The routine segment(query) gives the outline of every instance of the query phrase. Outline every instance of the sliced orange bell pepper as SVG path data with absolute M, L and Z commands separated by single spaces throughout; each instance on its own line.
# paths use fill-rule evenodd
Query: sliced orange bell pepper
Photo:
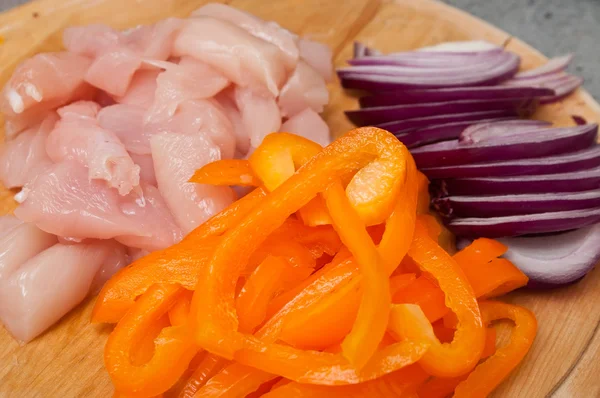
M 184 295 L 174 304 L 168 312 L 168 318 L 172 326 L 177 326 L 184 325 L 187 321 L 187 317 L 188 319 L 192 295 L 192 291 L 186 291 Z
M 424 381 L 428 376 L 421 368 L 415 365 L 412 365 L 398 371 L 385 375 L 378 379 L 355 385 L 341 386 L 322 386 L 296 383 L 294 382 L 286 384 L 277 388 L 273 388 L 269 393 L 264 395 L 265 398 L 303 398 L 307 397 L 316 398 L 353 398 L 374 397 L 383 398 L 410 397 L 414 395 L 418 385 Z
M 260 202 L 267 193 L 259 188 L 237 201 L 190 233 L 183 241 L 164 250 L 153 252 L 122 269 L 106 283 L 99 294 L 92 312 L 92 322 L 96 323 L 107 322 L 113 323 L 118 321 L 134 304 L 137 297 L 144 293 L 152 284 L 166 282 L 177 283 L 190 290 L 196 287 L 199 269 L 206 265 L 220 239 L 218 236 L 237 223 L 253 209 Z
M 445 295 L 433 279 L 427 275 L 422 275 L 413 282 L 398 290 L 393 297 L 392 301 L 397 304 L 417 304 L 423 311 L 430 322 L 434 322 L 447 314 L 449 310 L 445 303 Z
M 418 193 L 418 198 L 417 213 L 421 214 L 425 214 L 429 212 L 430 205 L 429 182 L 428 178 L 422 173 L 418 171 L 417 175 Z
M 364 366 L 376 350 L 386 330 L 388 321 L 391 301 L 389 289 L 388 277 L 382 259 L 357 212 L 352 207 L 340 182 L 335 182 L 327 190 L 324 196 L 334 227 L 338 232 L 344 244 L 352 254 L 355 261 L 358 265 L 362 278 L 361 286 L 362 292 L 362 297 L 359 307 L 357 317 L 350 332 L 344 339 L 342 346 L 342 351 L 345 357 L 359 369 Z
M 225 159 L 209 163 L 196 171 L 189 181 L 195 183 L 215 185 L 259 186 L 261 182 L 259 178 L 254 173 L 252 168 L 247 160 L 237 159 Z
M 454 255 L 453 257 L 461 267 L 467 276 L 477 296 L 483 298 L 487 298 L 499 296 L 526 285 L 528 281 L 528 277 L 524 274 L 508 260 L 497 258 L 506 252 L 507 248 L 506 246 L 497 241 L 485 238 L 479 238 L 474 241 L 468 246 Z
M 249 394 L 257 390 L 262 384 L 278 378 L 278 377 L 265 372 L 249 372 L 247 367 L 238 363 L 231 363 L 216 374 L 202 387 L 197 391 L 196 396 L 206 398 L 212 397 L 227 398 L 234 398 L 245 397 Z
M 163 316 L 149 327 L 141 341 L 137 342 L 132 348 L 131 355 L 131 362 L 135 365 L 142 365 L 150 360 L 154 353 L 155 347 L 155 343 L 154 341 L 162 330 L 170 326 L 169 317 L 167 316 Z
M 431 347 L 419 362 L 424 369 L 432 375 L 442 377 L 454 377 L 465 373 L 472 369 L 480 358 L 485 344 L 485 332 L 476 298 L 463 272 L 455 261 L 435 242 L 428 236 L 426 228 L 418 222 L 415 232 L 415 237 L 408 254 L 420 267 L 422 271 L 434 277 L 445 295 L 446 306 L 456 314 L 459 323 L 453 341 L 448 344 L 441 344 L 431 330 L 433 338 Z M 430 328 L 432 327 L 423 315 L 426 325 Z
M 244 335 L 237 331 L 238 324 L 234 302 L 236 281 L 252 253 L 258 245 L 290 216 L 333 182 L 374 162 L 401 163 L 400 170 L 405 172 L 407 159 L 412 159 L 403 145 L 396 140 L 394 136 L 383 130 L 372 128 L 363 128 L 351 131 L 317 154 L 296 173 L 290 177 L 255 207 L 254 212 L 224 234 L 221 242 L 216 248 L 209 267 L 203 267 L 200 273 L 198 289 L 203 294 L 194 294 L 192 302 L 192 323 L 197 343 L 209 351 L 228 358 L 233 358 L 235 352 L 244 347 Z M 394 177 L 393 188 L 397 183 L 399 192 L 403 181 Z M 353 185 L 351 181 L 346 192 L 353 186 L 359 187 L 363 183 L 358 182 Z M 390 250 L 396 246 L 390 243 L 385 246 Z M 387 228 L 381 244 L 386 241 Z M 375 198 L 379 198 L 381 192 L 375 192 Z M 252 165 L 258 176 L 262 175 Z M 382 187 L 388 188 L 388 184 L 382 183 Z
M 406 273 L 402 274 L 395 275 L 389 278 L 390 294 L 393 298 L 394 294 L 410 285 L 417 279 L 414 273 Z
M 494 321 L 505 319 L 513 321 L 515 325 L 508 344 L 498 349 L 495 354 L 479 365 L 470 373 L 466 380 L 460 383 L 456 388 L 454 397 L 458 398 L 467 397 L 472 398 L 487 397 L 510 373 L 523 359 L 529 350 L 537 333 L 537 322 L 533 313 L 523 307 L 492 301 L 483 301 L 480 305 L 484 320 L 488 324 Z
M 194 343 L 189 337 L 189 332 L 185 326 L 176 326 L 163 329 L 155 340 L 155 346 L 154 353 L 147 363 L 139 365 L 132 363 L 132 350 L 154 324 L 167 314 L 168 310 L 185 294 L 185 290 L 177 285 L 163 285 L 159 284 L 154 286 L 138 299 L 133 307 L 124 316 L 110 335 L 105 346 L 104 359 L 107 370 L 117 390 L 124 393 L 151 396 L 165 392 L 175 383 L 188 367 L 189 363 L 198 351 Z
M 247 280 L 238 296 L 236 300 L 236 306 L 239 322 L 239 330 L 245 333 L 251 333 L 265 320 L 268 303 L 282 285 L 286 272 L 290 267 L 281 257 L 267 256 L 263 262 L 256 268 Z
M 191 398 L 195 397 L 198 391 L 215 375 L 231 362 L 212 354 L 207 354 L 198 365 L 198 366 L 191 375 L 182 389 L 178 396 L 180 398 Z

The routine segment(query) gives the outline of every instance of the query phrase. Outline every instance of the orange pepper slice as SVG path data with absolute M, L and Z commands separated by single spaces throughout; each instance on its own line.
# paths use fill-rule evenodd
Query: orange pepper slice
M 417 304 L 422 310 L 429 321 L 434 322 L 447 314 L 449 310 L 445 303 L 445 295 L 438 285 L 427 275 L 422 275 L 417 278 L 411 283 L 397 291 L 392 300 L 396 304 Z
M 263 384 L 278 377 L 264 372 L 249 372 L 247 367 L 238 363 L 231 363 L 215 375 L 201 388 L 197 391 L 196 396 L 206 398 L 214 397 L 225 398 L 234 398 L 245 397 L 249 394 L 255 391 Z
M 220 372 L 223 368 L 227 366 L 230 362 L 222 358 L 212 354 L 207 354 L 202 360 L 189 378 L 179 394 L 179 398 L 191 398 L 195 397 L 200 389 L 215 375 Z
M 191 305 L 192 291 L 186 291 L 184 295 L 172 306 L 168 312 L 168 318 L 172 326 L 180 326 L 185 324 L 189 315 L 190 303 Z
M 247 160 L 237 159 L 224 159 L 218 161 L 209 163 L 196 171 L 189 181 L 195 183 L 215 185 L 259 186 L 261 182 L 259 178 L 254 173 L 252 168 Z
M 354 385 L 342 386 L 323 386 L 297 383 L 293 382 L 273 389 L 262 397 L 269 398 L 294 398 L 298 397 L 325 398 L 348 398 L 379 397 L 383 398 L 410 397 L 414 396 L 418 385 L 424 381 L 428 376 L 421 368 L 415 365 L 412 365 L 405 368 L 386 375 L 378 379 Z
M 429 181 L 427 177 L 421 172 L 417 172 L 418 197 L 417 213 L 424 214 L 429 212 L 430 204 Z
M 424 318 L 416 319 L 431 331 L 427 333 L 427 337 L 431 337 L 432 346 L 418 363 L 431 375 L 442 377 L 454 377 L 465 373 L 472 369 L 480 358 L 485 344 L 485 332 L 476 298 L 465 275 L 453 258 L 428 236 L 426 228 L 418 222 L 413 243 L 407 254 L 420 266 L 422 271 L 434 277 L 445 295 L 446 306 L 458 317 L 458 325 L 453 341 L 448 344 L 442 344 L 434 335 L 428 320 L 422 312 Z
M 187 368 L 189 363 L 198 351 L 194 343 L 189 337 L 189 332 L 185 326 L 176 326 L 163 329 L 155 340 L 154 353 L 147 363 L 141 364 L 132 363 L 131 353 L 137 342 L 141 340 L 154 323 L 158 322 L 179 299 L 185 294 L 185 290 L 177 285 L 165 285 L 159 284 L 153 286 L 137 300 L 134 306 L 126 313 L 110 335 L 105 346 L 104 359 L 107 370 L 117 390 L 124 393 L 151 396 L 163 393 L 174 385 Z
M 498 349 L 495 354 L 479 365 L 470 373 L 466 380 L 462 382 L 455 388 L 455 398 L 467 397 L 472 398 L 487 397 L 510 373 L 523 359 L 529 350 L 537 333 L 537 322 L 534 314 L 525 308 L 495 301 L 483 301 L 480 305 L 484 320 L 488 324 L 495 321 L 505 319 L 513 321 L 515 325 L 508 344 Z

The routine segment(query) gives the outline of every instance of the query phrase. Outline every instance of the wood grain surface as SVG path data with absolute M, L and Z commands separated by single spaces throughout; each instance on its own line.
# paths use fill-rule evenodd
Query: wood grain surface
M 275 1 L 253 0 L 234 0 L 227 3 L 269 20 L 274 20 L 290 30 L 328 44 L 334 49 L 336 65 L 342 65 L 350 56 L 353 39 L 357 39 L 385 51 L 406 50 L 450 40 L 483 39 L 506 46 L 522 56 L 524 69 L 544 63 L 545 57 L 527 45 L 496 28 L 463 12 L 433 0 L 281 0 Z M 600 360 L 600 334 L 598 330 L 600 315 L 597 305 L 600 295 L 600 271 L 595 270 L 578 284 L 552 291 L 538 292 L 523 291 L 507 296 L 507 300 L 523 305 L 534 311 L 539 321 L 539 333 L 532 349 L 521 366 L 493 395 L 500 397 L 600 397 Z M 109 397 L 113 391 L 109 378 L 103 367 L 102 350 L 111 327 L 88 324 L 94 298 L 90 298 L 41 336 L 25 346 L 20 346 L 0 327 L 0 397 L 28 398 L 33 397 Z M 66 26 L 94 23 L 106 23 L 118 28 L 125 28 L 171 16 L 185 16 L 208 0 L 38 0 L 0 15 L 0 83 L 4 83 L 14 68 L 23 58 L 42 51 L 60 50 L 61 30 Z M 584 90 L 580 91 L 561 103 L 542 108 L 535 117 L 563 124 L 571 124 L 570 115 L 577 114 L 597 123 L 600 119 L 600 108 Z M 325 118 L 336 136 L 352 127 L 343 114 L 343 110 L 357 106 L 356 99 L 341 90 L 337 84 L 331 84 L 331 103 L 326 109 Z M 9 212 L 14 206 L 10 192 L 0 187 L 0 212 Z

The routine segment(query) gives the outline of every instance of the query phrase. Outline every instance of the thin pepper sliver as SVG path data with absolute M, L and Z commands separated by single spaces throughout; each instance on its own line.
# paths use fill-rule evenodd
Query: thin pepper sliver
M 215 185 L 226 185 L 249 186 L 258 187 L 261 182 L 255 174 L 248 161 L 239 159 L 224 159 L 218 161 L 209 163 L 196 171 L 189 181 L 196 183 Z

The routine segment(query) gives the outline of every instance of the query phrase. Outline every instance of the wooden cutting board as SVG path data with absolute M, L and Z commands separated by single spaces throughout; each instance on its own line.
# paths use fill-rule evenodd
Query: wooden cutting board
M 326 43 L 334 49 L 336 65 L 342 65 L 351 55 L 352 40 L 357 39 L 385 51 L 406 50 L 450 40 L 483 39 L 506 46 L 522 56 L 524 69 L 536 66 L 547 60 L 544 56 L 519 40 L 484 22 L 452 7 L 430 0 L 398 0 L 394 1 L 364 0 L 233 0 L 228 3 L 268 20 L 274 20 L 292 31 Z M 539 333 L 530 353 L 519 368 L 494 394 L 499 397 L 600 397 L 600 362 L 596 359 L 600 353 L 599 311 L 597 303 L 600 298 L 600 270 L 595 270 L 578 284 L 557 290 L 544 292 L 516 292 L 505 299 L 533 309 L 539 320 Z M 28 398 L 33 397 L 108 397 L 114 391 L 103 367 L 102 350 L 111 327 L 90 325 L 88 321 L 94 298 L 83 303 L 60 322 L 28 345 L 21 347 L 0 327 L 0 397 Z M 185 16 L 208 0 L 38 0 L 0 15 L 0 78 L 2 85 L 19 61 L 38 52 L 60 50 L 61 32 L 65 26 L 95 23 L 106 23 L 118 28 L 125 28 L 171 16 Z M 570 114 L 578 114 L 593 122 L 600 121 L 600 108 L 585 91 L 580 90 L 566 101 L 541 109 L 536 117 L 562 124 L 571 124 Z M 351 127 L 342 110 L 356 107 L 356 99 L 347 95 L 335 84 L 331 84 L 331 103 L 326 110 L 325 116 L 335 136 L 341 134 Z M 1 212 L 10 211 L 14 206 L 9 192 L 0 189 Z

